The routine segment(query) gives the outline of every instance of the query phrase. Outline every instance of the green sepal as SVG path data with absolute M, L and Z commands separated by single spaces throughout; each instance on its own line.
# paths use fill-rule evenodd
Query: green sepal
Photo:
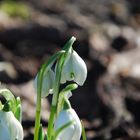
M 65 94 L 67 94 L 67 92 L 74 90 L 78 87 L 78 85 L 74 83 L 72 84 L 67 85 L 65 88 L 64 87 L 60 93 Z
M 11 112 L 15 113 L 16 107 L 16 101 L 14 96 L 10 90 L 6 89 L 1 89 L 0 91 L 0 95 L 4 97 L 6 100 L 6 102 L 4 106 L 3 107 L 4 111 L 13 111 Z
M 63 49 L 64 50 L 67 52 L 72 46 L 76 39 L 73 35 L 68 42 L 67 40 L 67 42 L 64 46 Z
M 58 102 L 57 109 L 57 114 L 59 114 L 59 112 L 64 108 L 64 104 L 65 102 L 69 103 L 67 104 L 70 108 L 70 104 L 69 100 L 68 100 L 72 93 L 71 92 L 71 91 L 76 89 L 78 86 L 78 85 L 74 83 L 75 84 L 70 84 L 68 85 L 64 88 L 63 88 L 59 94 Z
M 15 98 L 11 91 L 7 89 L 0 89 L 0 95 L 1 95 L 8 101 L 12 101 L 13 103 L 17 102 L 15 100 Z

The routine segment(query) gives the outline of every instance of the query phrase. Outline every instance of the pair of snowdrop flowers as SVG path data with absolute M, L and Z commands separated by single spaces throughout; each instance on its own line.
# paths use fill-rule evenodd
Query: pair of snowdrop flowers
M 85 63 L 79 55 L 73 49 L 71 45 L 69 48 L 70 49 L 66 49 L 64 61 L 61 71 L 60 85 L 61 84 L 63 84 L 67 82 L 68 81 L 73 81 L 77 84 L 81 86 L 83 85 L 86 79 L 87 75 L 87 68 Z M 60 128 L 64 126 L 68 123 L 72 121 L 73 123 L 61 131 L 57 137 L 57 140 L 80 140 L 82 129 L 81 123 L 79 118 L 75 111 L 71 107 L 67 107 L 69 108 L 62 109 L 57 116 L 54 123 L 54 130 L 56 131 L 60 129 Z M 51 68 L 51 67 L 53 64 L 48 68 L 46 70 L 43 76 L 41 92 L 41 97 L 45 97 L 49 95 L 50 94 L 55 94 L 53 91 L 56 76 L 56 72 L 57 62 L 56 64 L 54 72 Z M 38 78 L 38 74 L 35 79 L 35 85 L 37 91 L 37 83 L 39 76 Z M 75 39 L 76 38 L 72 37 L 71 40 Z M 70 96 L 67 97 L 67 101 L 69 97 Z M 71 95 L 69 93 L 67 94 Z M 69 92 L 71 91 L 67 91 Z
M 84 83 L 86 79 L 87 75 L 87 68 L 85 63 L 81 57 L 71 48 L 68 52 L 66 59 L 63 66 L 61 74 L 61 78 L 60 82 L 63 84 L 67 82 L 65 81 L 73 81 L 77 83 L 78 85 L 82 86 Z M 55 73 L 51 68 L 47 70 L 46 70 L 44 74 L 43 80 L 42 84 L 43 82 L 41 94 L 42 97 L 46 97 L 50 94 L 53 93 L 53 90 L 55 78 Z M 37 92 L 37 84 L 38 74 L 35 79 L 35 86 Z

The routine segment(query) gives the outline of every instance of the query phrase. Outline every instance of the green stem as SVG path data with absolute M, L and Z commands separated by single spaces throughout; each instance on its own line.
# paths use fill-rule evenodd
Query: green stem
M 51 136 L 53 136 L 51 134 L 53 126 L 53 123 L 55 118 L 56 106 L 51 106 L 50 115 L 48 127 L 47 133 L 48 135 L 48 140 L 51 140 Z
M 82 130 L 82 140 L 88 140 L 86 138 L 86 134 L 85 129 L 81 120 Z
M 41 110 L 41 96 L 42 82 L 44 72 L 43 74 L 42 70 L 38 73 L 37 88 L 37 97 L 36 110 L 35 125 L 35 129 L 34 140 L 38 140 L 38 135 L 40 124 L 40 120 L 41 116 L 40 118 Z
M 60 83 L 61 73 L 63 62 L 61 60 L 62 60 L 60 56 L 60 59 L 58 60 L 58 64 L 56 70 L 56 77 L 54 90 L 54 94 L 53 95 L 51 107 L 49 120 L 48 129 L 47 134 L 48 132 L 48 139 L 51 140 L 52 136 L 52 134 L 50 134 L 54 131 L 52 131 L 55 118 L 57 107 L 58 99 L 59 95 L 59 91 Z M 63 55 L 62 56 L 63 58 Z
M 37 97 L 36 110 L 35 125 L 35 129 L 34 140 L 38 140 L 38 135 L 40 124 L 40 120 L 41 116 L 40 118 L 41 108 L 41 94 L 43 81 L 43 77 L 46 70 L 50 68 L 54 62 L 60 55 L 65 53 L 64 49 L 63 51 L 60 51 L 52 56 L 47 62 L 48 63 L 44 63 L 41 68 L 38 74 L 37 89 Z
M 34 140 L 38 140 L 38 135 L 40 124 L 40 114 L 41 110 L 40 112 L 41 108 L 41 94 L 37 94 L 37 104 L 36 111 L 35 124 L 35 129 Z
M 57 112 L 57 107 L 59 95 L 59 90 L 61 77 L 61 73 L 62 69 L 65 59 L 66 55 L 67 55 L 68 51 L 72 46 L 72 45 L 76 39 L 75 37 L 72 37 L 66 44 L 63 49 L 63 50 L 67 51 L 66 52 L 62 54 L 58 61 L 57 67 L 56 70 L 56 77 L 55 82 L 54 86 L 55 84 L 54 91 L 52 101 L 50 113 L 50 116 L 49 121 L 47 135 L 48 133 L 48 140 L 51 140 L 53 136 L 52 131 L 53 133 L 53 126 L 55 118 L 55 116 Z

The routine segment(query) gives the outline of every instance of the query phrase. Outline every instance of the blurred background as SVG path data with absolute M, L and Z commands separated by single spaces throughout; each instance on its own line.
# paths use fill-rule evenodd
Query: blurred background
M 75 36 L 77 39 L 73 47 L 84 60 L 86 62 L 88 70 L 88 76 L 86 82 L 83 87 L 79 87 L 73 94 L 71 101 L 74 108 L 79 116 L 83 121 L 86 130 L 87 140 L 140 140 L 140 1 L 138 0 L 0 0 L 0 79 L 2 86 L 9 88 L 16 96 L 20 96 L 22 100 L 23 110 L 23 125 L 25 132 L 25 140 L 29 140 L 33 139 L 33 133 L 35 113 L 35 106 L 36 94 L 33 87 L 33 80 L 42 63 L 48 59 L 54 53 L 61 49 L 66 42 L 71 36 Z M 42 120 L 43 126 L 46 126 L 49 117 L 50 97 L 43 100 L 42 107 Z

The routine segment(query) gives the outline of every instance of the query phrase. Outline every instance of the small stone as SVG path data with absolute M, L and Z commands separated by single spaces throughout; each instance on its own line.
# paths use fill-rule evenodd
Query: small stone
M 17 77 L 17 73 L 12 63 L 8 62 L 0 62 L 0 74 L 4 71 L 7 75 L 8 76 L 12 79 L 16 79 Z
M 140 81 L 140 62 L 139 64 L 140 56 L 140 50 L 139 48 L 135 48 L 137 49 L 134 49 L 130 51 L 125 52 L 120 54 L 114 55 L 108 67 L 108 69 L 109 73 L 114 74 L 121 74 L 122 76 L 129 77 L 136 79 L 139 79 Z

